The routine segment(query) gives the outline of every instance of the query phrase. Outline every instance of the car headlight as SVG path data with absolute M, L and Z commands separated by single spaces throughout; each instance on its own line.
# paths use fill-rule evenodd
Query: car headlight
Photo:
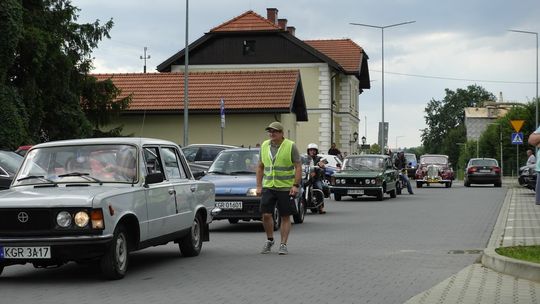
M 80 211 L 75 214 L 74 219 L 75 225 L 81 228 L 85 227 L 88 225 L 90 218 L 90 217 L 87 212 L 83 211 Z
M 248 196 L 257 196 L 257 193 L 256 188 L 252 188 L 248 189 L 248 190 L 246 194 Z
M 341 182 L 342 184 L 346 184 L 346 180 L 345 179 L 341 179 Z
M 72 218 L 70 213 L 66 211 L 63 211 L 59 212 L 56 218 L 56 220 L 57 224 L 61 227 L 66 228 L 70 226 L 72 222 Z

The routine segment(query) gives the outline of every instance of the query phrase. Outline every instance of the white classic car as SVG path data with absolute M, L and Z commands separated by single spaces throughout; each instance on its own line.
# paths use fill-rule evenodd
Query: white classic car
M 195 256 L 200 253 L 203 241 L 209 241 L 209 229 L 214 205 L 215 189 L 212 183 L 194 179 L 180 148 L 172 142 L 146 138 L 99 138 L 50 142 L 33 146 L 26 156 L 9 190 L 0 191 L 0 273 L 8 265 L 31 263 L 36 267 L 49 267 L 58 266 L 70 261 L 82 263 L 97 260 L 106 279 L 121 279 L 127 271 L 129 252 L 174 241 L 179 244 L 180 251 L 185 256 Z

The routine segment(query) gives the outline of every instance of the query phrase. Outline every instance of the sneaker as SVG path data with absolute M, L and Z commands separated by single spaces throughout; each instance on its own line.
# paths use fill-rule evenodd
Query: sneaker
M 265 244 L 264 245 L 262 251 L 261 249 L 261 254 L 266 254 L 271 252 L 271 248 L 274 244 L 274 241 L 266 240 Z
M 280 255 L 286 255 L 288 254 L 287 245 L 285 244 L 280 244 L 280 245 L 278 253 Z

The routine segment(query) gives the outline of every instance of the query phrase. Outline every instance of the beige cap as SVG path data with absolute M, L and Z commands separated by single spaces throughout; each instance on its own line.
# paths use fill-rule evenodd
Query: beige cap
M 283 131 L 283 127 L 282 124 L 276 121 L 277 122 L 273 122 L 267 127 L 264 129 L 267 131 L 271 129 L 273 129 L 279 131 Z

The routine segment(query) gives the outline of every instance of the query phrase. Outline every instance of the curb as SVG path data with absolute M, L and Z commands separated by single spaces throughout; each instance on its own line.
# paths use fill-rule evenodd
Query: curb
M 519 260 L 500 255 L 495 252 L 495 248 L 490 247 L 485 249 L 481 260 L 483 265 L 486 267 L 501 273 L 507 274 L 516 277 L 533 281 L 540 282 L 540 264 Z

